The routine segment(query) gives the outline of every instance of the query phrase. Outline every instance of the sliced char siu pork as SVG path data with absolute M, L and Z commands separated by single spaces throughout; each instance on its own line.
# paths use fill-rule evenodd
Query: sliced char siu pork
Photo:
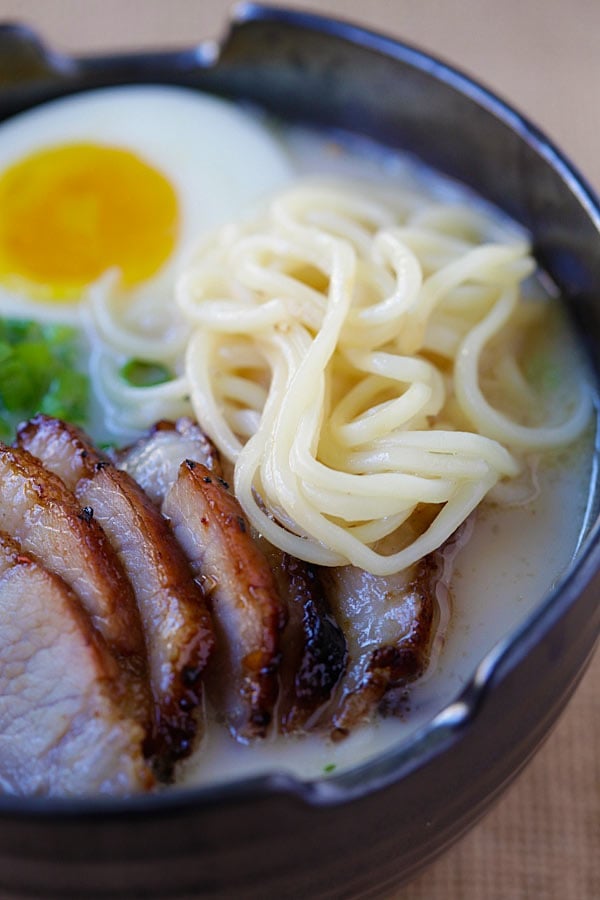
M 204 464 L 209 471 L 197 482 L 199 501 L 204 508 L 208 503 L 204 495 L 208 490 L 215 494 L 211 515 L 200 514 L 194 518 L 200 522 L 195 538 L 201 546 L 210 531 L 202 519 L 214 524 L 212 534 L 219 534 L 217 510 L 224 504 L 220 521 L 225 522 L 228 515 L 233 516 L 229 524 L 230 548 L 220 551 L 218 539 L 209 555 L 213 574 L 204 579 L 211 591 L 224 580 L 217 576 L 221 559 L 231 562 L 230 569 L 234 573 L 237 547 L 263 571 L 263 554 L 274 577 L 279 601 L 268 601 L 272 609 L 283 605 L 288 620 L 279 640 L 268 636 L 263 653 L 276 659 L 275 647 L 281 647 L 280 689 L 277 707 L 279 727 L 285 732 L 301 730 L 329 699 L 344 669 L 346 653 L 345 639 L 330 610 L 314 568 L 300 560 L 291 558 L 249 529 L 238 505 L 225 493 L 220 479 L 222 468 L 216 451 L 199 427 L 186 418 L 173 425 L 163 421 L 127 451 L 118 455 L 118 462 L 140 482 L 148 494 L 160 504 L 178 478 L 181 462 L 188 460 Z M 203 549 L 194 543 L 193 529 L 183 529 L 181 512 L 170 509 L 174 494 L 164 509 L 179 524 L 178 537 L 192 558 L 201 578 L 206 576 Z M 271 714 L 254 712 L 249 715 L 247 724 L 233 727 L 245 735 L 262 734 L 265 729 L 257 724 L 262 717 L 266 720 Z M 241 616 L 236 626 L 234 619 L 229 619 L 227 632 L 221 627 L 221 641 L 242 648 L 242 642 L 235 639 L 235 629 L 245 627 Z M 233 575 L 225 573 L 231 591 L 244 593 L 245 587 L 241 583 L 236 589 Z M 224 650 L 219 680 L 225 682 L 226 655 Z M 266 699 L 263 675 L 263 691 L 255 685 L 254 697 Z M 241 708 L 236 715 L 229 714 L 229 721 L 243 721 Z M 273 678 L 269 676 L 267 694 L 275 692 Z M 236 533 L 236 522 L 243 522 L 244 532 Z M 271 584 L 271 580 L 265 573 L 262 577 L 264 584 Z M 226 693 L 222 688 L 216 691 L 222 699 Z M 260 609 L 257 603 L 255 613 L 260 621 Z M 246 681 L 246 695 L 253 694 Z M 185 508 L 191 510 L 193 506 L 191 499 Z M 230 711 L 235 699 L 229 696 Z M 212 478 L 212 489 L 207 481 L 206 477 Z M 186 493 L 180 486 L 179 495 Z
M 324 728 L 340 739 L 386 704 L 392 711 L 399 695 L 428 666 L 435 627 L 438 588 L 448 580 L 452 541 L 407 570 L 383 579 L 350 566 L 335 568 L 317 567 L 290 557 L 253 532 L 224 480 L 217 452 L 200 428 L 188 419 L 158 425 L 136 444 L 108 459 L 78 429 L 40 414 L 19 430 L 16 448 L 0 447 L 0 788 L 27 793 L 124 793 L 151 788 L 154 777 L 169 778 L 176 762 L 188 753 L 198 729 L 204 685 L 217 714 L 242 741 L 265 736 L 275 717 L 284 734 Z
M 160 508 L 169 489 L 176 481 L 181 464 L 186 458 L 203 464 L 216 476 L 223 476 L 220 460 L 215 447 L 197 424 L 187 417 L 182 417 L 174 423 L 163 421 L 156 424 L 147 435 L 143 436 L 134 444 L 124 450 L 112 453 L 117 466 L 127 472 L 143 489 L 148 497 Z
M 143 757 L 144 728 L 126 712 L 127 687 L 120 667 L 73 591 L 63 580 L 33 561 L 12 538 L 0 531 L 0 753 L 0 788 L 9 793 L 57 796 L 104 793 L 128 794 L 151 788 L 155 780 Z
M 310 727 L 330 700 L 338 682 L 345 671 L 347 652 L 346 641 L 342 630 L 335 619 L 322 587 L 317 568 L 283 552 L 261 537 L 258 544 L 265 554 L 275 578 L 280 595 L 286 606 L 288 621 L 282 636 L 282 661 L 280 671 L 280 698 L 278 704 L 278 718 L 282 733 L 300 732 Z
M 280 660 L 280 636 L 285 620 L 285 612 L 266 559 L 255 543 L 238 503 L 230 494 L 221 477 L 221 465 L 216 451 L 199 427 L 186 418 L 174 424 L 161 423 L 124 453 L 118 454 L 118 464 L 131 474 L 160 505 L 207 596 L 215 629 L 216 646 L 207 677 L 207 687 L 213 705 L 235 736 L 242 740 L 264 736 L 272 720 L 278 693 L 278 671 Z
M 348 640 L 348 670 L 339 687 L 337 699 L 330 714 L 333 739 L 343 738 L 357 725 L 368 720 L 384 698 L 404 689 L 424 672 L 429 662 L 437 615 L 437 591 L 447 569 L 445 551 L 442 547 L 407 569 L 389 576 L 377 576 L 354 567 L 320 568 L 319 573 L 323 587 Z
M 151 688 L 156 710 L 153 749 L 162 774 L 168 776 L 175 761 L 189 753 L 201 721 L 203 702 L 202 677 L 214 644 L 211 621 L 202 590 L 194 580 L 190 567 L 167 522 L 141 488 L 130 475 L 114 466 L 81 431 L 60 421 L 39 414 L 19 430 L 18 443 L 41 460 L 48 469 L 60 477 L 84 507 L 93 510 L 94 517 L 101 525 L 133 586 L 145 633 Z
M 0 445 L 0 527 L 17 538 L 25 551 L 33 554 L 49 569 L 62 577 L 82 599 L 97 629 L 122 655 L 143 656 L 144 643 L 140 620 L 130 587 L 106 540 L 104 533 L 90 511 L 82 507 L 60 479 L 43 466 L 41 462 L 26 450 Z
M 278 693 L 278 673 L 280 661 L 280 636 L 286 621 L 284 606 L 279 596 L 270 567 L 252 537 L 240 506 L 222 481 L 201 463 L 187 460 L 180 465 L 177 479 L 167 493 L 161 510 L 170 520 L 176 536 L 207 591 L 216 634 L 215 656 L 208 675 L 208 682 L 215 708 L 222 712 L 232 732 L 241 740 L 264 736 L 272 720 Z
M 131 586 L 102 529 L 89 509 L 81 506 L 59 477 L 46 469 L 39 460 L 22 448 L 11 448 L 0 444 L 0 528 L 16 540 L 25 554 L 29 554 L 49 571 L 59 576 L 79 598 L 93 625 L 114 653 L 129 687 L 129 701 L 132 714 L 146 726 L 151 720 L 151 707 L 148 687 L 145 643 L 140 619 Z

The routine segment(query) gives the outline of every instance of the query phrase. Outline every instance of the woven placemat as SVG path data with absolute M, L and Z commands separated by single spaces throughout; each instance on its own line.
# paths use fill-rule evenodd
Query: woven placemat
M 520 777 L 486 817 L 463 839 L 408 886 L 393 894 L 390 900 L 600 900 L 600 651 L 596 656 L 553 733 Z

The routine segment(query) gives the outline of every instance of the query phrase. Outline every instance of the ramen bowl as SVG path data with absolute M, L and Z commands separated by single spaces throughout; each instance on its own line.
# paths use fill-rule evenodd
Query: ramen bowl
M 472 825 L 526 764 L 559 716 L 591 657 L 600 627 L 600 543 L 597 494 L 592 482 L 583 535 L 575 559 L 554 587 L 519 624 L 483 652 L 463 688 L 406 739 L 371 759 L 332 776 L 306 780 L 278 771 L 221 784 L 126 798 L 59 799 L 0 797 L 0 888 L 9 894 L 57 897 L 202 897 L 227 898 L 380 896 L 415 873 Z M 368 136 L 383 145 L 410 152 L 437 170 L 467 185 L 529 230 L 538 261 L 560 290 L 591 363 L 600 356 L 600 211 L 596 198 L 576 171 L 538 130 L 481 86 L 426 53 L 337 20 L 248 4 L 239 9 L 221 46 L 202 44 L 180 52 L 73 59 L 53 54 L 27 29 L 7 25 L 0 33 L 0 116 L 5 117 L 49 99 L 91 88 L 128 83 L 166 83 L 186 86 L 257 106 L 279 119 Z

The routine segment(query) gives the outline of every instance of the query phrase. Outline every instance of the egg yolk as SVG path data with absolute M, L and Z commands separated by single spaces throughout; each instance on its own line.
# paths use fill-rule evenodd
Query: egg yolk
M 173 252 L 178 236 L 179 209 L 176 192 L 164 175 L 130 151 L 114 147 L 78 143 L 44 149 L 32 154 L 6 169 L 0 176 L 0 279 L 8 286 L 42 300 L 70 301 L 79 299 L 83 290 L 109 268 L 118 267 L 124 287 L 133 287 L 156 273 Z

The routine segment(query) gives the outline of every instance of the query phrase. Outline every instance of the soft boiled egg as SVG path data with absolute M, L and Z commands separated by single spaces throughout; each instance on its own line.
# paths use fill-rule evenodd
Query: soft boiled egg
M 172 278 L 177 262 L 200 235 L 232 218 L 291 178 L 292 170 L 284 150 L 261 121 L 230 102 L 182 88 L 159 86 L 128 86 L 93 91 L 57 100 L 16 116 L 0 126 L 0 313 L 63 318 L 107 270 L 118 270 L 122 290 L 130 291 Z

